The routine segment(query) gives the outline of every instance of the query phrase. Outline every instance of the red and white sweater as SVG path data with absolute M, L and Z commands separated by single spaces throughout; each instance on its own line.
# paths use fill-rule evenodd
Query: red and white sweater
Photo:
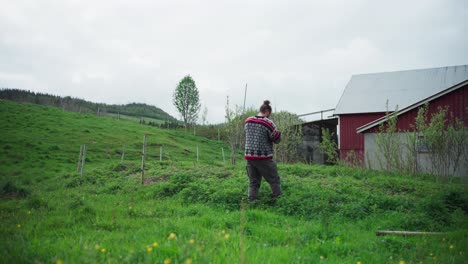
M 258 116 L 254 116 L 246 119 L 245 122 L 245 127 L 244 127 L 246 136 L 245 149 L 245 159 L 250 160 L 256 160 L 271 159 L 273 156 L 273 143 L 279 143 L 281 140 L 281 132 L 277 128 L 273 121 L 266 117 Z

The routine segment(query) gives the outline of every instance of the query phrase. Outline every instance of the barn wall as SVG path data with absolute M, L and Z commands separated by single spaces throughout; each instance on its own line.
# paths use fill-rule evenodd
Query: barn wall
M 384 159 L 380 151 L 379 151 L 377 143 L 376 144 L 377 133 L 366 133 L 364 137 L 365 151 L 365 164 L 368 168 L 378 170 L 386 170 L 386 164 Z M 432 166 L 429 155 L 430 155 L 430 152 L 417 152 L 416 163 L 417 172 L 422 173 L 431 173 L 438 174 Z M 407 155 L 408 157 L 409 151 L 405 146 L 407 146 L 409 137 L 412 133 L 404 132 L 399 133 L 395 133 L 399 146 L 400 146 L 398 155 L 404 160 L 408 160 Z M 453 176 L 460 177 L 468 177 L 468 162 L 466 162 L 467 157 L 460 157 L 460 165 L 458 169 Z M 468 149 L 468 142 L 465 142 L 465 149 Z
M 339 145 L 340 153 L 340 159 L 345 159 L 350 152 L 353 150 L 359 160 L 364 160 L 364 135 L 356 133 L 356 129 L 361 126 L 371 122 L 385 115 L 385 113 L 364 113 L 362 114 L 345 114 L 339 116 L 340 132 L 339 137 L 340 147 Z

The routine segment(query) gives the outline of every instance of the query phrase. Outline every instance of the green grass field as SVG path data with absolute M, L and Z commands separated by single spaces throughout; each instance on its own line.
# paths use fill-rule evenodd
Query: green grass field
M 221 149 L 228 153 L 227 145 L 180 131 L 165 130 L 107 118 L 68 112 L 55 108 L 0 100 L 0 185 L 1 189 L 0 204 L 0 263 L 378 263 L 466 263 L 468 246 L 468 196 L 465 183 L 456 181 L 452 183 L 430 176 L 391 175 L 347 167 L 297 164 L 279 164 L 284 196 L 278 200 L 269 199 L 268 184 L 261 186 L 261 200 L 251 204 L 244 203 L 248 184 L 243 161 L 234 166 L 222 163 Z M 376 230 L 436 231 L 444 234 L 412 237 L 390 236 L 376 236 Z M 144 184 L 142 184 L 140 167 L 143 137 L 149 133 Z M 77 173 L 77 161 L 82 143 L 87 149 L 84 176 Z M 125 144 L 125 160 L 121 162 L 122 151 Z M 161 146 L 163 150 L 163 161 L 159 160 Z M 196 154 L 197 145 L 199 149 L 199 163 Z
M 134 122 L 138 123 L 142 120 L 146 123 L 152 122 L 153 123 L 158 125 L 160 124 L 164 124 L 165 121 L 163 120 L 147 117 L 140 117 L 125 115 L 121 114 L 107 113 L 103 113 L 102 116 L 110 117 L 116 119 L 125 120 Z

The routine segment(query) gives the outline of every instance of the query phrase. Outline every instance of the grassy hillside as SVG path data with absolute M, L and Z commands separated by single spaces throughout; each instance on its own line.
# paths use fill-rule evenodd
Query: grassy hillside
M 1 189 L 0 210 L 0 260 L 4 263 L 232 263 L 404 263 L 465 263 L 468 245 L 468 199 L 464 183 L 448 183 L 426 176 L 389 175 L 343 167 L 310 166 L 301 164 L 279 166 L 285 196 L 276 201 L 268 199 L 269 191 L 266 183 L 261 188 L 261 200 L 252 204 L 243 203 L 248 188 L 244 165 L 232 166 L 223 164 L 221 148 L 228 152 L 224 144 L 181 132 L 157 129 L 128 122 L 62 111 L 60 109 L 0 100 L 0 185 Z M 375 236 L 375 230 L 441 231 L 443 235 L 415 237 Z M 145 184 L 141 185 L 140 170 L 142 140 L 145 133 L 149 134 Z M 85 174 L 82 178 L 76 171 L 79 151 L 82 144 L 87 146 Z M 120 162 L 123 144 L 126 148 L 125 162 Z M 163 146 L 163 161 L 159 161 L 159 150 Z M 196 153 L 198 144 L 199 162 Z
M 101 103 L 95 103 L 77 98 L 73 98 L 69 96 L 63 97 L 17 89 L 8 89 L 2 88 L 0 91 L 0 99 L 4 99 L 24 103 L 31 103 L 50 106 L 58 107 L 64 110 L 83 113 L 94 114 L 98 114 L 104 116 L 120 116 L 120 118 L 135 119 L 139 121 L 141 117 L 157 123 L 164 122 L 179 123 L 176 119 L 161 109 L 155 106 L 139 103 L 132 103 L 124 105 L 112 105 Z

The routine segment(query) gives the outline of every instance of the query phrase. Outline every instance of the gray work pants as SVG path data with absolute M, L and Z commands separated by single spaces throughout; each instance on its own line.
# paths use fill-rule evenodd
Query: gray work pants
M 281 196 L 280 178 L 278 174 L 276 162 L 271 159 L 266 159 L 264 160 L 247 160 L 247 172 L 249 179 L 249 185 L 248 200 L 251 201 L 257 199 L 259 190 L 261 185 L 262 177 L 269 183 L 271 190 L 273 199 Z

